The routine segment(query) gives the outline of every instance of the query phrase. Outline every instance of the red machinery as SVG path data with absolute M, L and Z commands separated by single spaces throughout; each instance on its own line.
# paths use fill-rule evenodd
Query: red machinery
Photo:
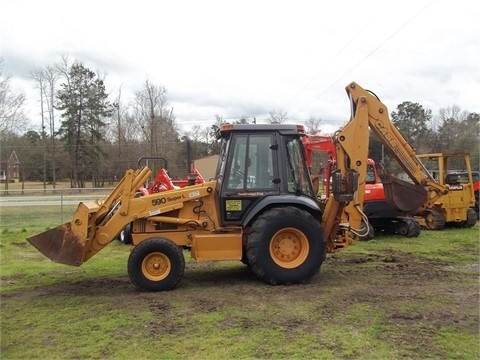
M 169 176 L 167 171 L 165 168 L 161 168 L 157 173 L 153 181 L 152 181 L 145 187 L 140 187 L 138 190 L 138 196 L 145 196 L 151 194 L 163 192 L 197 184 L 203 184 L 205 181 L 203 177 L 197 169 L 193 168 L 190 173 L 180 180 L 172 180 Z M 125 244 L 129 244 L 132 242 L 131 227 L 129 223 L 120 233 L 117 237 L 119 241 Z M 166 162 L 163 158 L 158 158 Z M 141 158 L 139 162 L 142 160 L 145 158 Z
M 363 211 L 368 219 L 370 230 L 367 235 L 361 237 L 365 239 L 370 239 L 374 237 L 374 232 L 393 233 L 399 234 L 408 237 L 416 237 L 421 233 L 421 228 L 419 224 L 415 219 L 392 208 L 386 200 L 385 192 L 375 162 L 371 159 L 367 159 L 367 170 L 365 182 L 365 190 L 363 207 Z M 336 151 L 333 136 L 317 134 L 304 137 L 303 140 L 306 151 L 307 165 L 312 168 L 313 161 L 313 153 L 318 151 L 326 153 L 328 157 L 328 161 L 326 166 L 320 169 L 318 174 L 312 174 L 312 179 L 315 185 L 315 189 L 317 193 L 320 186 L 321 176 L 323 174 L 324 194 L 319 195 L 322 198 L 328 198 L 330 193 L 330 185 L 331 175 L 336 166 Z
M 198 171 L 199 170 L 194 169 L 186 176 L 182 179 L 178 180 L 172 180 L 169 176 L 166 169 L 161 168 L 158 172 L 154 180 L 146 187 L 141 187 L 139 190 L 143 195 L 156 193 L 169 190 L 172 190 L 176 188 L 182 188 L 188 185 L 201 184 L 205 182 L 204 178 L 202 176 Z

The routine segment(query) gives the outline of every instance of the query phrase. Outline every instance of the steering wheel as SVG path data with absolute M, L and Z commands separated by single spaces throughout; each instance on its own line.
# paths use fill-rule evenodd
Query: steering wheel
M 232 170 L 230 184 L 231 187 L 235 188 L 241 184 L 244 178 L 244 173 L 237 168 L 232 168 Z

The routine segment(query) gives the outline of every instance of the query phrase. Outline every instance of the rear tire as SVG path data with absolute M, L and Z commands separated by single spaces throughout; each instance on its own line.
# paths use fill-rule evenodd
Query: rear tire
M 256 275 L 265 282 L 275 285 L 284 285 L 308 282 L 319 270 L 326 256 L 326 245 L 320 224 L 309 212 L 290 206 L 289 207 L 275 208 L 266 211 L 256 219 L 252 225 L 250 234 L 248 235 L 246 249 L 249 266 Z
M 133 249 L 128 260 L 128 273 L 132 283 L 139 289 L 149 291 L 165 291 L 173 289 L 178 283 L 183 275 L 185 267 L 185 262 L 182 249 L 171 241 L 163 238 L 152 238 L 142 242 Z
M 473 208 L 468 208 L 467 211 L 467 219 L 465 223 L 465 227 L 473 227 L 477 222 L 478 221 L 476 212 L 475 211 Z
M 474 210 L 476 214 L 478 220 L 479 218 L 480 220 L 480 215 L 479 198 L 479 192 L 478 190 L 474 192 L 475 200 L 475 208 Z

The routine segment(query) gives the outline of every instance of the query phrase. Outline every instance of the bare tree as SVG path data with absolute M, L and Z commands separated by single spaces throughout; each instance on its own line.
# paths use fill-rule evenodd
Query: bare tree
M 475 158 L 474 154 L 478 152 L 478 145 L 479 129 L 478 114 L 462 111 L 460 107 L 456 105 L 453 105 L 449 107 L 439 109 L 439 116 L 441 123 L 437 131 L 438 141 L 434 149 L 439 152 L 469 152 Z
M 51 172 L 53 188 L 56 188 L 56 152 L 55 129 L 55 111 L 54 106 L 56 87 L 56 83 L 59 78 L 59 72 L 56 66 L 48 66 L 44 69 L 41 68 L 33 70 L 30 73 L 31 78 L 36 82 L 36 87 L 38 88 L 40 96 L 41 133 L 44 152 L 43 162 L 44 188 L 46 188 L 48 151 L 47 147 L 49 142 L 51 147 Z M 47 137 L 46 123 L 48 123 L 49 131 L 49 140 Z
M 36 82 L 36 87 L 38 88 L 40 95 L 40 105 L 41 127 L 41 135 L 43 151 L 43 188 L 46 189 L 47 165 L 47 160 L 46 135 L 45 128 L 46 130 L 44 112 L 44 108 L 46 85 L 45 73 L 44 70 L 39 68 L 31 71 L 30 74 L 31 78 Z
M 219 126 L 225 123 L 224 119 L 223 121 L 223 116 L 219 114 L 215 114 L 215 124 L 213 125 L 218 126 Z
M 167 89 L 163 86 L 158 86 L 151 83 L 146 79 L 143 90 L 136 93 L 135 104 L 135 114 L 145 139 L 150 145 L 150 156 L 160 156 L 160 139 L 162 123 L 166 122 L 170 114 L 171 110 L 166 108 L 167 100 Z
M 317 118 L 313 116 L 311 116 L 305 123 L 305 125 L 307 128 L 308 135 L 309 134 L 313 135 L 320 132 L 320 125 L 322 121 L 323 120 L 319 117 Z
M 44 72 L 46 83 L 46 90 L 45 97 L 48 115 L 52 155 L 51 158 L 52 176 L 52 180 L 53 188 L 57 187 L 56 186 L 56 148 L 55 133 L 56 129 L 55 124 L 55 100 L 56 84 L 59 79 L 60 75 L 56 67 L 54 66 L 47 66 Z
M 468 111 L 462 111 L 460 107 L 457 105 L 452 105 L 452 106 L 444 108 L 440 108 L 439 111 L 440 126 L 446 121 L 450 119 L 457 121 L 462 121 L 466 119 L 468 115 Z
M 118 88 L 113 104 L 114 110 L 112 120 L 113 120 L 109 127 L 110 133 L 108 137 L 112 142 L 116 150 L 111 157 L 112 159 L 116 159 L 117 164 L 113 170 L 115 174 L 119 175 L 123 172 L 126 165 L 125 164 L 131 162 L 134 156 L 140 157 L 145 154 L 137 156 L 137 151 L 144 152 L 139 148 L 143 147 L 137 143 L 139 141 L 142 135 L 138 130 L 138 117 L 131 110 L 139 106 L 135 104 L 126 104 L 124 101 L 123 86 Z
M 114 137 L 113 141 L 117 143 L 118 151 L 117 155 L 119 160 L 121 160 L 123 156 L 123 146 L 125 143 L 125 135 L 124 122 L 126 113 L 128 109 L 123 105 L 122 98 L 122 86 L 118 90 L 117 95 L 113 104 L 115 110 L 113 116 L 114 120 L 114 124 L 113 131 Z
M 197 124 L 192 126 L 191 130 L 188 135 L 191 140 L 196 142 L 200 142 L 205 141 L 204 134 L 204 132 L 200 125 Z
M 269 116 L 266 120 L 267 123 L 274 124 L 284 124 L 287 119 L 287 112 L 273 110 L 269 112 Z
M 192 159 L 197 159 L 209 155 L 210 132 L 210 128 L 206 127 L 203 128 L 197 124 L 192 126 L 191 130 L 185 133 L 187 134 L 184 136 L 190 140 L 191 148 L 191 153 Z
M 179 144 L 179 130 L 176 124 L 173 112 L 173 108 L 168 106 L 167 89 L 163 86 L 158 86 L 153 84 L 147 79 L 144 84 L 143 90 L 136 93 L 133 111 L 133 114 L 141 130 L 143 137 L 149 145 L 149 154 L 144 154 L 155 157 L 171 158 L 176 161 L 170 161 L 171 167 L 169 165 L 169 173 L 173 174 L 177 171 L 182 171 L 183 167 L 177 164 L 185 159 L 180 159 Z
M 10 86 L 10 77 L 3 74 L 3 60 L 0 58 L 0 135 L 4 136 L 9 133 L 17 133 L 25 129 L 28 123 L 28 120 L 25 114 L 24 107 L 26 98 L 24 94 L 20 92 L 14 92 Z

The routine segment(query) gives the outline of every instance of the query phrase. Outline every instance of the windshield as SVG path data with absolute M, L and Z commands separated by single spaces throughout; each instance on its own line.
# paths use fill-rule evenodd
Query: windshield
M 232 190 L 236 189 L 251 190 L 273 190 L 275 187 L 273 180 L 276 170 L 274 163 L 274 150 L 273 152 L 274 137 L 270 134 L 239 134 L 232 137 L 231 144 L 233 152 L 230 164 L 225 172 L 228 179 L 227 188 Z

